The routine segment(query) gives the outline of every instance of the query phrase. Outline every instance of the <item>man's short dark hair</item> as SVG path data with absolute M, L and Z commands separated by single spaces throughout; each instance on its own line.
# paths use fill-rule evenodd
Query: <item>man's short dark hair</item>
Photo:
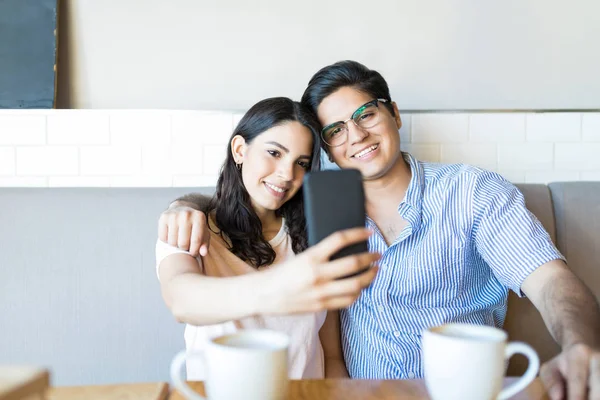
M 388 84 L 379 72 L 369 69 L 364 65 L 352 60 L 345 60 L 325 67 L 318 71 L 311 79 L 302 97 L 301 102 L 303 106 L 310 110 L 316 115 L 318 107 L 325 98 L 343 87 L 348 86 L 369 95 L 374 98 L 379 98 L 391 101 L 384 104 L 393 115 L 393 110 Z

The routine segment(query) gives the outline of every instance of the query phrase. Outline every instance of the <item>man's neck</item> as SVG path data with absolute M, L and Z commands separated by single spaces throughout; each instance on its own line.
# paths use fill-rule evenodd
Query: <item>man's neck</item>
M 412 176 L 410 167 L 406 162 L 401 153 L 392 167 L 381 177 L 371 180 L 364 181 L 367 214 L 372 215 L 376 214 L 378 210 L 383 207 L 387 209 L 388 206 L 393 205 L 397 207 L 404 198 Z

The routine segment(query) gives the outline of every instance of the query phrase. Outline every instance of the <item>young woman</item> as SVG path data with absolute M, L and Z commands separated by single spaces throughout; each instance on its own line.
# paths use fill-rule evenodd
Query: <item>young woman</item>
M 165 302 L 177 319 L 186 323 L 185 339 L 188 350 L 201 350 L 210 338 L 242 329 L 267 328 L 286 333 L 290 338 L 289 376 L 293 379 L 348 376 L 341 354 L 337 313 L 326 320 L 326 311 L 349 306 L 375 277 L 376 267 L 353 278 L 337 279 L 374 263 L 378 258 L 378 254 L 366 253 L 328 262 L 330 256 L 347 245 L 367 239 L 370 233 L 361 228 L 335 234 L 308 250 L 301 189 L 304 173 L 319 169 L 319 142 L 318 125 L 298 103 L 286 98 L 270 98 L 257 103 L 245 114 L 232 134 L 214 196 L 204 211 L 210 232 L 210 250 L 197 258 L 158 239 L 156 246 L 157 270 Z M 205 378 L 202 363 L 192 361 L 187 362 L 188 380 L 201 380 Z

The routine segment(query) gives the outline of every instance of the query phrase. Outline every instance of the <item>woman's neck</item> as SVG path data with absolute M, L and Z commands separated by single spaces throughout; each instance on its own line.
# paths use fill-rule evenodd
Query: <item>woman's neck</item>
M 267 241 L 273 239 L 277 234 L 281 228 L 282 220 L 282 216 L 277 216 L 275 212 L 270 210 L 269 211 L 265 210 L 261 212 L 255 210 L 261 222 L 262 226 L 262 230 L 263 236 Z

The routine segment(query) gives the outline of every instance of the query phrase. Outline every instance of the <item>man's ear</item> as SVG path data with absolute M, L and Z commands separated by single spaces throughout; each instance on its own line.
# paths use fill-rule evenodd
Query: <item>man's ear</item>
M 396 122 L 397 128 L 399 130 L 401 129 L 402 125 L 402 123 L 400 115 L 396 102 L 391 101 L 393 102 L 391 102 L 393 108 L 394 114 L 394 118 Z
M 237 135 L 232 138 L 231 143 L 231 149 L 233 158 L 236 164 L 243 164 L 244 160 L 245 152 L 246 154 L 247 145 L 244 138 L 239 135 Z

